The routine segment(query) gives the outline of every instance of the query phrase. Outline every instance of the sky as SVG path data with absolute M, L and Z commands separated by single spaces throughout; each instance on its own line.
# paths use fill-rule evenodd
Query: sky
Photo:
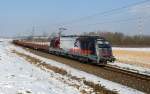
M 66 34 L 80 34 L 84 32 L 103 31 L 108 32 L 106 31 L 113 32 L 121 32 L 126 34 L 131 35 L 141 34 L 150 35 L 150 26 L 149 28 L 150 20 L 150 2 L 148 2 L 133 6 L 126 9 L 119 10 L 114 12 L 110 12 L 104 15 L 100 15 L 99 13 L 103 13 L 103 12 L 129 5 L 137 2 L 146 1 L 144 0 L 0 0 L 0 36 L 20 36 L 31 35 L 33 32 L 33 27 L 34 29 L 34 35 L 46 34 L 50 34 L 53 32 L 58 32 L 58 28 L 63 27 L 67 28 L 68 29 L 63 32 Z M 94 16 L 87 18 L 86 17 L 92 15 L 94 15 Z M 79 19 L 81 18 L 86 18 L 84 19 Z

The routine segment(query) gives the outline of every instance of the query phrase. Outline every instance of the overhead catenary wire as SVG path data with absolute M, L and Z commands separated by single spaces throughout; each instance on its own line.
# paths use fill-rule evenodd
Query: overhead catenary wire
M 117 20 L 105 21 L 96 23 L 86 24 L 81 25 L 77 25 L 77 27 L 89 27 L 99 25 L 100 26 L 105 25 L 105 27 L 107 23 L 107 25 L 110 24 L 119 24 L 122 23 L 120 24 L 124 23 L 122 24 L 129 22 L 133 22 L 131 21 L 136 22 L 134 24 L 138 26 L 137 29 L 139 29 L 135 31 L 138 31 L 139 34 L 142 34 L 143 32 L 144 24 L 143 23 L 144 19 L 145 21 L 149 19 L 150 19 L 150 14 L 149 16 L 145 16 L 135 17 L 125 19 Z M 137 21 L 138 24 L 136 24 Z M 71 28 L 70 25 L 69 27 Z M 117 26 L 117 28 L 118 28 L 118 27 Z
M 116 8 L 106 11 L 97 13 L 87 16 L 75 19 L 75 20 L 70 21 L 62 23 L 61 25 L 65 25 L 70 24 L 68 25 L 72 24 L 83 21 L 88 20 L 97 16 L 104 15 L 105 16 L 110 14 L 108 13 L 111 13 L 119 11 L 123 9 L 127 9 L 131 7 L 145 3 L 149 2 L 150 0 L 146 0 L 132 4 L 120 7 L 121 8 Z
M 142 18 L 143 19 L 145 19 L 150 18 L 150 16 L 144 16 L 144 17 L 130 18 L 118 20 L 105 21 L 96 23 L 86 24 L 82 25 L 83 26 L 89 26 L 98 25 L 105 24 L 118 23 L 127 22 L 132 21 L 136 20 L 135 21 Z M 81 25 L 80 25 L 80 26 L 81 26 Z

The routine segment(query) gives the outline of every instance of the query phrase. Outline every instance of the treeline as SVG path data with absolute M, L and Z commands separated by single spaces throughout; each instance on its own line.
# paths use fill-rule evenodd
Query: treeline
M 126 35 L 122 33 L 118 32 L 90 32 L 88 33 L 84 33 L 84 35 L 99 35 L 103 37 L 107 40 L 114 46 L 131 47 L 150 47 L 150 35 L 136 35 L 132 36 Z

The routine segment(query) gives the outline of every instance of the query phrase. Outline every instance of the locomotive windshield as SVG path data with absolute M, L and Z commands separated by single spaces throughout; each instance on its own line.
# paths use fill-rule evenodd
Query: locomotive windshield
M 101 48 L 111 48 L 110 44 L 108 43 L 110 42 L 98 41 L 98 47 Z

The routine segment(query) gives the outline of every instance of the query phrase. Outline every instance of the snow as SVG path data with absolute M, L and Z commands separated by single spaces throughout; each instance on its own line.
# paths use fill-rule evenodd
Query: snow
M 120 50 L 133 51 L 148 51 L 149 53 L 150 49 L 150 48 L 130 48 L 126 47 L 128 48 L 120 47 L 112 47 L 113 50 Z
M 142 74 L 150 76 L 150 69 L 148 68 L 140 67 L 133 64 L 132 65 L 130 64 L 126 64 L 119 62 L 115 62 L 113 63 L 109 63 L 109 64 L 120 68 L 123 69 L 131 71 Z
M 130 88 L 126 86 L 120 85 L 122 84 L 115 83 L 111 81 L 107 80 L 104 79 L 88 73 L 75 69 L 67 65 L 57 62 L 56 61 L 44 58 L 31 53 L 19 47 L 13 46 L 14 45 L 9 45 L 9 47 L 7 47 L 11 50 L 15 50 L 14 49 L 20 52 L 25 54 L 39 59 L 42 60 L 42 61 L 54 66 L 65 69 L 65 70 L 73 76 L 79 77 L 80 78 L 84 78 L 88 81 L 92 81 L 92 82 L 100 84 L 110 90 L 116 91 L 121 94 L 142 94 L 144 93 L 137 90 Z M 44 76 L 39 76 L 43 78 L 41 79 L 46 79 L 48 74 L 45 74 L 45 75 L 42 73 Z M 70 94 L 73 94 L 73 92 L 77 93 L 78 92 L 72 89 L 67 89 L 70 90 L 71 93 Z M 46 83 L 45 81 L 44 83 L 40 83 L 40 84 L 44 84 L 44 87 L 46 87 L 46 85 L 49 86 L 48 82 Z M 30 77 L 28 78 L 32 81 L 33 81 L 33 76 L 32 78 Z M 53 84 L 55 85 L 53 86 L 57 85 L 52 82 L 54 81 L 52 81 L 50 82 Z M 65 94 L 69 94 L 68 92 L 63 93 Z M 60 86 L 59 88 L 63 90 L 62 86 L 61 88 Z M 42 90 L 43 91 L 45 91 L 49 89 L 44 90 L 46 89 Z M 58 86 L 59 84 L 61 85 L 60 83 L 58 84 L 58 81 L 57 84 Z M 30 69 L 27 71 L 31 71 Z M 38 71 L 39 72 L 37 68 L 36 71 Z M 25 61 L 23 62 L 26 64 Z M 29 73 L 30 75 L 32 74 L 30 73 Z M 24 77 L 23 77 L 24 79 L 26 78 Z M 52 87 L 52 88 L 56 88 L 54 87 Z M 36 90 L 34 91 L 35 93 L 36 91 Z M 27 65 L 23 65 L 26 66 L 27 66 Z M 36 77 L 38 76 L 37 74 Z M 35 83 L 37 84 L 39 83 Z M 35 85 L 37 86 L 39 85 Z M 10 87 L 9 85 L 8 87 Z M 24 87 L 26 87 L 25 85 Z M 38 90 L 40 89 L 36 89 Z
M 0 40 L 4 42 L 0 42 L 0 80 L 0 94 L 38 94 L 80 94 L 79 90 L 76 89 L 50 76 L 55 73 L 51 72 L 46 72 L 37 67 L 36 67 L 32 65 L 27 61 L 25 59 L 21 58 L 13 53 L 12 54 L 10 48 L 10 43 L 7 42 L 9 41 L 2 39 L 0 39 Z

